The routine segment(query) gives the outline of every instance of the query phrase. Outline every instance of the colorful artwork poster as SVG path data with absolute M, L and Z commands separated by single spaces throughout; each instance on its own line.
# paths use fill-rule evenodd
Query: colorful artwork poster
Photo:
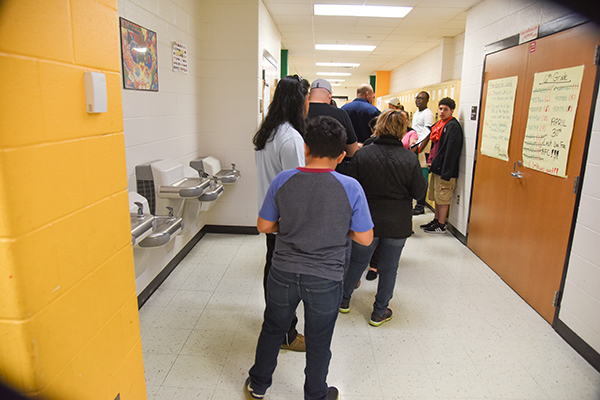
M 125 89 L 143 90 L 152 91 L 158 91 L 157 39 L 156 33 L 120 17 L 122 63 L 123 67 L 123 84 Z
M 535 73 L 527 123 L 523 145 L 523 162 L 526 167 L 556 176 L 565 177 L 570 145 L 579 96 L 584 66 L 579 66 L 557 70 Z
M 516 90 L 517 86 L 518 76 L 514 76 L 489 81 L 487 91 L 484 122 L 483 121 L 481 152 L 484 155 L 508 161 L 508 149 L 511 132 Z

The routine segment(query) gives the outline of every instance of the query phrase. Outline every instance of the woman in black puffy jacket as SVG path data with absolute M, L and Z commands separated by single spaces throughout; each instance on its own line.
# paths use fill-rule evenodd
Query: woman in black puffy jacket
M 392 310 L 387 307 L 393 295 L 400 256 L 406 240 L 412 233 L 412 200 L 424 197 L 427 189 L 427 183 L 424 179 L 418 159 L 411 151 L 404 148 L 401 140 L 406 131 L 407 122 L 401 111 L 389 110 L 379 116 L 375 133 L 377 137 L 372 145 L 366 146 L 357 151 L 347 167 L 346 174 L 356 178 L 361 184 L 366 194 L 374 225 L 374 239 L 370 246 L 363 246 L 353 241 L 350 264 L 344 279 L 344 292 L 339 312 L 349 312 L 350 298 L 370 260 L 375 249 L 379 243 L 380 250 L 378 263 L 379 281 L 370 321 L 371 325 L 378 326 L 392 318 Z

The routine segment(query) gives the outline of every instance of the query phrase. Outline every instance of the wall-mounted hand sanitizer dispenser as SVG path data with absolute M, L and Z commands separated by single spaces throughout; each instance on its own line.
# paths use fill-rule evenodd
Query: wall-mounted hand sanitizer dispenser
M 106 78 L 104 73 L 86 71 L 84 74 L 86 99 L 86 111 L 89 113 L 102 113 L 107 112 L 107 95 Z

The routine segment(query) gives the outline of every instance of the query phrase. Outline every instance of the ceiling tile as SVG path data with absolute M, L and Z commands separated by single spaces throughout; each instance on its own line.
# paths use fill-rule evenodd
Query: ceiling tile
M 392 70 L 439 46 L 442 37 L 454 37 L 464 32 L 467 14 L 467 10 L 481 0 L 388 0 L 263 0 L 274 22 L 282 36 L 282 48 L 289 49 L 289 58 L 290 72 L 299 74 L 310 80 L 317 79 L 316 71 L 331 70 L 325 67 L 316 67 L 315 62 L 353 62 L 362 64 L 357 68 L 343 71 L 351 71 L 352 75 L 346 78 L 345 86 L 354 87 L 368 79 L 368 76 L 378 70 Z M 381 5 L 410 6 L 414 8 L 404 19 L 353 17 L 313 16 L 313 4 L 317 2 L 332 4 Z M 318 51 L 313 48 L 315 43 L 362 44 L 370 44 L 378 46 L 373 52 L 348 52 Z
M 267 8 L 272 15 L 292 15 L 305 14 L 312 15 L 312 7 L 310 2 L 287 2 L 285 3 L 269 3 Z

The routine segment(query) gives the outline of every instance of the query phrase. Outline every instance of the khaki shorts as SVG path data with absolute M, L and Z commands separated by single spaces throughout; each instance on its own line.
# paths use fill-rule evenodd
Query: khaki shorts
M 440 175 L 429 173 L 429 178 L 430 176 L 428 200 L 433 201 L 437 204 L 442 205 L 449 205 L 451 201 L 455 187 L 456 182 L 456 178 L 452 178 L 448 181 L 441 179 Z

